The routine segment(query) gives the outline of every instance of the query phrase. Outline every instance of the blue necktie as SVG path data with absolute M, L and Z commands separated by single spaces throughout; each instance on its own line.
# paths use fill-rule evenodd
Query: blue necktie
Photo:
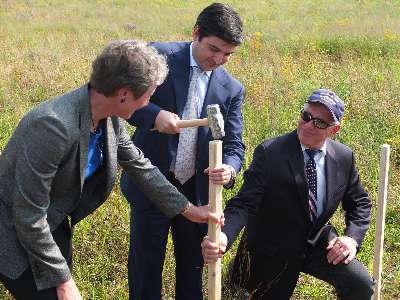
M 307 149 L 305 150 L 309 157 L 309 159 L 306 165 L 305 170 L 306 168 L 306 173 L 309 190 L 308 194 L 309 212 L 311 221 L 314 222 L 317 218 L 317 207 L 316 203 L 317 199 L 317 177 L 316 164 L 314 158 L 314 157 L 319 151 L 320 150 L 315 150 Z

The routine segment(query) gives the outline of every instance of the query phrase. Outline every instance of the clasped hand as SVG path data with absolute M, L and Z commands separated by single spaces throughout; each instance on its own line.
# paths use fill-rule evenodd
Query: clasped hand
M 222 257 L 226 250 L 227 244 L 227 236 L 222 232 L 221 231 L 220 238 L 220 244 L 215 243 L 211 241 L 211 239 L 207 236 L 205 236 L 201 244 L 202 250 L 203 260 L 204 258 L 205 263 L 210 263 L 215 262 L 220 258 Z
M 328 245 L 326 249 L 328 251 L 327 256 L 328 263 L 333 263 L 331 264 L 336 265 L 342 262 L 346 264 L 350 263 L 354 258 L 356 254 L 357 250 L 357 245 L 356 241 L 352 238 L 347 236 L 339 236 L 341 237 L 336 237 L 331 240 Z
M 213 169 L 208 168 L 204 170 L 204 173 L 208 175 L 212 183 L 216 185 L 225 185 L 229 183 L 231 179 L 231 170 L 229 165 L 223 164 L 218 167 Z

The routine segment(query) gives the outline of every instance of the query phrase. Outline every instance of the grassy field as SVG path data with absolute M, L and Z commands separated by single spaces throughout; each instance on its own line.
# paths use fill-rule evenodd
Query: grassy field
M 247 1 L 229 1 L 243 17 L 246 33 L 246 41 L 228 64 L 226 68 L 246 86 L 247 94 L 244 110 L 245 129 L 244 137 L 247 148 L 245 167 L 250 163 L 253 150 L 262 140 L 288 131 L 294 128 L 303 102 L 313 89 L 324 87 L 336 91 L 347 104 L 347 112 L 338 139 L 354 149 L 361 178 L 374 203 L 373 220 L 359 257 L 372 273 L 379 157 L 380 145 L 387 142 L 392 145 L 383 265 L 383 300 L 400 299 L 400 44 L 400 1 L 308 1 L 292 0 L 272 1 L 251 0 Z M 91 61 L 110 40 L 136 38 L 146 40 L 189 40 L 195 17 L 209 1 L 160 0 L 144 1 L 101 0 L 97 1 L 23 1 L 1 0 L 0 8 L 0 150 L 4 147 L 22 115 L 37 103 L 81 85 L 88 80 Z M 74 276 L 86 299 L 127 299 L 127 255 L 129 240 L 129 211 L 126 201 L 116 187 L 111 198 L 99 210 L 76 227 L 74 241 Z M 302 276 L 292 299 L 336 299 L 332 287 L 307 276 Z M 174 299 L 174 263 L 170 244 L 165 265 L 164 280 L 164 294 L 166 299 Z M 342 229 L 341 211 L 335 216 L 334 222 Z M 235 251 L 230 251 L 224 258 L 225 269 Z M 236 189 L 225 194 L 225 199 L 236 193 L 241 181 L 240 177 Z M 10 298 L 0 286 L 0 300 Z M 223 299 L 235 299 L 232 295 L 225 294 Z

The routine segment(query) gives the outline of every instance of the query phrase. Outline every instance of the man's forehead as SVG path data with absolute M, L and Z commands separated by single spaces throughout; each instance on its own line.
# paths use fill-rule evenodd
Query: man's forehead
M 331 113 L 328 108 L 324 105 L 319 103 L 308 103 L 308 107 L 311 113 L 313 113 L 313 117 L 318 117 L 322 119 L 325 120 L 333 121 L 333 118 Z M 314 114 L 318 114 L 318 116 L 316 115 L 314 115 Z
M 229 53 L 233 53 L 236 50 L 237 46 L 230 43 L 218 37 L 214 36 L 207 36 L 209 37 L 204 37 L 203 40 L 209 45 L 217 48 L 222 51 L 225 51 Z

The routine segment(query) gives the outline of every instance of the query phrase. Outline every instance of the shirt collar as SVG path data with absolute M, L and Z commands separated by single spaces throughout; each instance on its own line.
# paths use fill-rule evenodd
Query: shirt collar
M 199 67 L 197 68 L 201 69 L 198 65 L 196 61 L 193 56 L 192 51 L 192 47 L 193 43 L 191 43 L 190 46 L 190 66 L 193 67 Z M 206 77 L 210 78 L 212 71 L 204 71 L 204 73 L 208 76 Z
M 324 157 L 326 154 L 327 145 L 325 144 L 327 144 L 326 141 L 325 141 L 321 148 L 319 149 L 322 153 Z M 301 143 L 300 143 L 303 153 L 304 153 L 306 149 L 309 149 Z

